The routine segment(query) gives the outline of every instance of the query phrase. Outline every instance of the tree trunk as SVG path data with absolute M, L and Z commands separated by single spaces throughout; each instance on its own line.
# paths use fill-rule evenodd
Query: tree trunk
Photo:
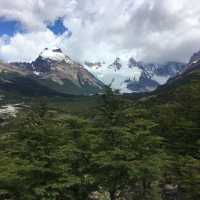
M 143 189 L 143 196 L 145 199 L 146 195 L 146 191 L 147 189 L 146 179 L 143 179 L 142 183 Z
M 115 200 L 115 191 L 111 191 L 109 192 L 110 194 L 110 200 Z

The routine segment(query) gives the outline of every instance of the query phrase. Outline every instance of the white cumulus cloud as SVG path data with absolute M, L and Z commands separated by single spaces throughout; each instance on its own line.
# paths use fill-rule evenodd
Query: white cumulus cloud
M 30 60 L 34 59 L 41 49 L 55 44 L 59 46 L 69 55 L 73 58 L 79 61 L 89 60 L 94 61 L 103 60 L 110 63 L 116 57 L 126 57 L 133 56 L 138 60 L 162 62 L 172 60 L 183 61 L 187 61 L 192 53 L 200 49 L 200 7 L 199 0 L 167 0 L 163 1 L 157 0 L 115 0 L 111 1 L 105 0 L 35 0 L 14 0 L 16 1 L 0 0 L 0 18 L 19 21 L 22 25 L 25 31 L 24 33 L 19 33 L 11 37 L 3 36 L 0 39 L 0 58 L 8 61 L 19 60 Z M 69 39 L 66 34 L 57 37 L 54 33 L 47 29 L 47 24 L 52 23 L 61 16 L 63 18 L 65 26 L 73 33 Z

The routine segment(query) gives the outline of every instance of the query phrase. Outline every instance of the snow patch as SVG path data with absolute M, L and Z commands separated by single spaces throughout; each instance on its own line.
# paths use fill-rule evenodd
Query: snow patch
M 169 80 L 170 76 L 159 76 L 155 74 L 154 74 L 151 79 L 157 82 L 161 85 L 163 85 Z
M 140 78 L 142 73 L 142 70 L 136 66 L 130 68 L 128 65 L 128 62 L 124 61 L 123 63 L 123 61 L 121 62 L 122 66 L 121 68 L 116 70 L 116 68 L 112 67 L 112 65 L 107 66 L 109 65 L 104 64 L 103 63 L 101 67 L 95 65 L 91 67 L 89 67 L 86 65 L 84 65 L 85 68 L 94 75 L 94 76 L 105 84 L 107 85 L 111 85 L 111 88 L 115 90 L 119 90 L 122 93 L 131 93 L 132 91 L 127 88 L 128 83 L 131 81 L 139 81 Z
M 9 105 L 3 106 L 0 108 L 0 115 L 9 115 L 15 117 L 17 113 L 17 109 L 15 105 L 7 104 Z
M 33 74 L 37 76 L 41 75 L 40 74 L 40 72 L 36 71 L 34 71 Z
M 41 52 L 40 56 L 45 59 L 50 59 L 56 61 L 61 61 L 65 60 L 65 56 L 62 52 L 61 50 L 57 49 L 50 49 L 46 48 Z
M 65 62 L 68 64 L 74 64 L 74 63 L 69 57 L 65 57 Z
M 195 64 L 199 62 L 199 60 L 196 60 L 191 63 L 194 64 Z

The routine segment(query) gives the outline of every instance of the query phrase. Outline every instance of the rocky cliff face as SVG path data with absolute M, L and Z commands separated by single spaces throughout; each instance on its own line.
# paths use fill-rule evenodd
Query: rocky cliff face
M 118 90 L 122 93 L 134 93 L 154 91 L 158 86 L 163 85 L 170 79 L 180 74 L 184 73 L 184 71 L 193 68 L 200 60 L 200 52 L 195 53 L 191 58 L 189 64 L 174 62 L 167 62 L 162 64 L 158 63 L 153 63 L 137 62 L 133 57 L 126 59 L 116 58 L 112 63 L 98 62 L 85 62 L 83 65 L 74 61 L 68 56 L 63 53 L 61 49 L 57 48 L 50 49 L 45 48 L 33 62 L 29 63 L 20 63 L 22 62 L 0 65 L 0 71 L 7 71 L 11 73 L 16 73 L 28 77 L 30 77 L 41 84 L 51 88 L 57 92 L 60 92 L 68 94 L 94 94 L 102 91 L 103 85 L 110 85 L 114 90 Z
M 33 62 L 29 63 L 11 63 L 7 65 L 3 63 L 0 67 L 0 71 L 5 70 L 10 73 L 17 73 L 18 75 L 22 75 L 33 80 L 54 90 L 57 92 L 61 92 L 67 94 L 74 94 L 81 95 L 94 94 L 99 92 L 103 87 L 103 83 L 97 79 L 88 71 L 84 67 L 78 63 L 72 60 L 61 51 L 61 49 L 49 49 L 45 48 Z
M 171 78 L 175 76 L 183 71 L 185 67 L 185 63 L 172 62 L 168 62 L 163 64 L 138 62 L 132 57 L 126 60 L 118 58 L 112 63 L 108 65 L 108 64 L 101 62 L 93 63 L 85 62 L 85 68 L 87 69 L 96 76 L 96 77 L 107 85 L 110 84 L 113 89 L 118 89 L 122 93 L 142 92 L 146 92 L 154 90 L 160 85 L 164 84 Z

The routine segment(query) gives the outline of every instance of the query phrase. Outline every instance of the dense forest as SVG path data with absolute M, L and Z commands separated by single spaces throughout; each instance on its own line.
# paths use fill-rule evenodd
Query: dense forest
M 1 126 L 0 133 L 0 199 L 5 200 L 111 200 L 200 200 L 200 194 L 200 139 L 199 135 L 200 129 L 200 86 L 198 77 L 188 83 L 159 90 L 154 94 L 141 97 L 122 96 L 112 91 L 109 87 L 105 89 L 105 94 L 100 96 L 78 101 L 73 104 L 60 102 L 53 103 L 44 98 L 33 102 L 19 112 L 17 116 Z
M 0 0 L 0 200 L 200 200 L 200 0 Z

